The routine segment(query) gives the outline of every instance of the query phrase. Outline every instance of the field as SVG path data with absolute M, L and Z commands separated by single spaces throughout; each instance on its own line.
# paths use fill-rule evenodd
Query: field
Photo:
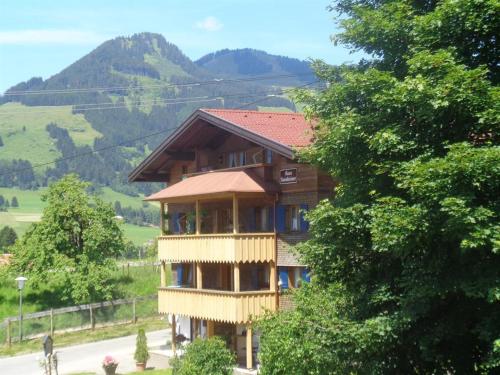
M 56 148 L 54 141 L 46 130 L 46 125 L 52 122 L 67 130 L 77 146 L 92 145 L 96 137 L 102 137 L 100 133 L 93 129 L 81 114 L 72 114 L 71 106 L 46 107 L 38 106 L 25 106 L 19 103 L 7 103 L 0 106 L 0 132 L 4 145 L 1 149 L 1 158 L 9 160 L 22 158 L 36 164 L 47 162 L 62 156 Z
M 41 196 L 45 189 L 33 190 L 22 190 L 10 188 L 0 188 L 0 194 L 10 201 L 15 195 L 19 203 L 19 208 L 9 208 L 7 212 L 0 212 L 0 228 L 6 225 L 13 227 L 19 236 L 23 234 L 28 228 L 31 223 L 39 220 L 43 209 L 45 205 L 41 200 Z M 144 227 L 124 223 L 123 228 L 126 239 L 133 241 L 135 245 L 140 245 L 158 235 L 158 229 L 153 227 Z M 99 196 L 104 200 L 113 204 L 116 201 L 120 201 L 122 207 L 130 206 L 134 208 L 142 208 L 142 197 L 133 197 L 120 193 L 116 192 L 109 188 L 104 187 L 101 194 Z

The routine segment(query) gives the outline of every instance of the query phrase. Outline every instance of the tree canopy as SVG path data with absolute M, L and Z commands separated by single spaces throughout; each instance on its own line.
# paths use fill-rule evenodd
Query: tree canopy
M 81 181 L 74 175 L 68 175 L 50 186 L 42 199 L 47 202 L 40 222 L 33 224 L 20 240 L 12 247 L 13 258 L 11 268 L 15 272 L 22 272 L 34 284 L 49 283 L 60 292 L 61 298 L 77 303 L 96 301 L 112 298 L 113 285 L 111 274 L 116 267 L 114 259 L 124 247 L 122 231 L 114 218 L 115 214 L 112 206 L 86 192 L 89 184 Z
M 302 154 L 302 158 L 329 172 L 340 182 L 331 201 L 324 201 L 309 213 L 311 239 L 297 248 L 299 253 L 314 275 L 311 285 L 297 292 L 295 310 L 268 317 L 262 321 L 261 357 L 263 374 L 305 373 L 310 374 L 488 373 L 500 369 L 500 226 L 499 222 L 500 154 L 497 137 L 500 120 L 498 77 L 498 49 L 495 38 L 500 26 L 499 2 L 470 0 L 428 2 L 340 0 L 331 9 L 340 12 L 341 33 L 334 37 L 334 41 L 368 53 L 372 58 L 354 66 L 334 68 L 316 61 L 317 74 L 331 85 L 317 96 L 301 92 L 300 97 L 307 105 L 307 114 L 318 119 L 315 144 Z
M 2 249 L 4 253 L 7 252 L 7 247 L 9 247 L 14 244 L 17 239 L 17 235 L 14 229 L 8 226 L 4 226 L 0 231 L 0 249 Z

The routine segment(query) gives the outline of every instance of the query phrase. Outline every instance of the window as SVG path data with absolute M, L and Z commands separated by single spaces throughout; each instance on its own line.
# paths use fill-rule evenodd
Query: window
M 265 149 L 265 159 L 264 157 L 265 163 L 271 164 L 272 162 L 273 156 L 273 152 L 271 150 L 267 149 Z
M 239 153 L 239 165 L 242 166 L 246 165 L 246 152 L 243 151 Z
M 236 154 L 235 152 L 231 152 L 229 153 L 228 154 L 228 167 L 231 168 L 236 167 L 237 165 L 236 158 Z
M 288 205 L 287 207 L 286 205 L 285 218 L 285 228 L 287 232 L 296 232 L 300 230 L 300 209 L 298 205 Z

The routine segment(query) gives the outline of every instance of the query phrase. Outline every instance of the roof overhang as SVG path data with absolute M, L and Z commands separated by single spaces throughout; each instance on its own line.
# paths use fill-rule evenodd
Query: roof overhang
M 241 137 L 256 144 L 269 149 L 290 159 L 294 159 L 294 150 L 287 145 L 269 139 L 229 121 L 220 118 L 201 109 L 199 109 L 194 112 L 173 132 L 146 158 L 129 174 L 129 182 L 143 181 L 154 182 L 166 181 L 168 175 L 153 174 L 148 177 L 147 169 L 151 164 L 165 153 L 169 151 L 169 146 L 182 137 L 197 121 L 202 120 L 218 128 Z
M 272 181 L 265 181 L 250 169 L 244 170 L 226 171 L 213 171 L 187 178 L 145 198 L 146 201 L 175 202 L 188 202 L 200 199 L 228 198 L 235 194 L 241 197 L 256 197 L 266 195 L 272 195 L 280 190 Z

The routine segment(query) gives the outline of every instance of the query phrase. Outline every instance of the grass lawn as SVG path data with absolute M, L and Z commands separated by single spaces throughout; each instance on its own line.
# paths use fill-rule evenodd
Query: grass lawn
M 0 194 L 10 202 L 15 195 L 19 203 L 19 208 L 9 208 L 7 212 L 0 212 L 0 228 L 7 225 L 12 227 L 20 237 L 24 233 L 32 223 L 40 220 L 42 210 L 46 204 L 41 200 L 41 196 L 46 188 L 35 190 L 22 190 L 14 188 L 4 188 L 0 187 Z M 130 224 L 124 224 L 123 227 L 125 238 L 132 241 L 137 245 L 141 245 L 151 239 L 155 238 L 159 233 L 158 228 L 146 227 L 138 226 Z M 114 191 L 108 187 L 104 187 L 101 194 L 97 195 L 103 200 L 112 204 L 116 201 L 121 201 L 122 207 L 130 206 L 134 208 L 142 208 L 142 197 L 133 197 Z
M 167 322 L 156 317 L 140 321 L 136 324 L 117 325 L 117 326 L 101 328 L 76 332 L 56 334 L 54 338 L 54 349 L 71 345 L 87 343 L 136 334 L 139 328 L 143 328 L 146 332 L 168 328 Z M 21 344 L 17 343 L 13 343 L 10 348 L 5 345 L 0 346 L 0 356 L 10 356 L 20 354 L 40 351 L 42 347 L 42 338 L 25 341 Z

